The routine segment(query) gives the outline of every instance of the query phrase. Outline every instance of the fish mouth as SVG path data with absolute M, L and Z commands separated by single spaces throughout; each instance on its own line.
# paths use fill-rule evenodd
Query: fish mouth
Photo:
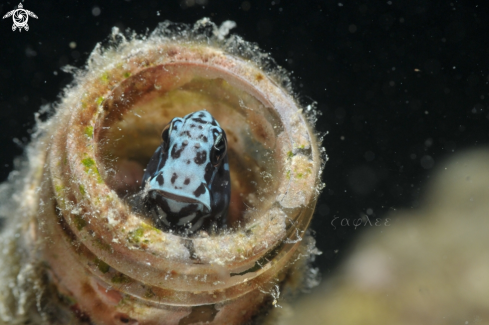
M 158 194 L 167 199 L 169 199 L 173 200 L 177 202 L 193 204 L 199 204 L 204 206 L 204 212 L 210 212 L 210 205 L 207 203 L 201 200 L 199 200 L 195 198 L 183 195 L 181 195 L 169 192 L 159 189 L 150 189 L 149 193 L 153 192 Z

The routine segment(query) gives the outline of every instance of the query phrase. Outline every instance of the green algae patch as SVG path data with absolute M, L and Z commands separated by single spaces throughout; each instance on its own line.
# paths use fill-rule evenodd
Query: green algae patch
M 100 238 L 96 238 L 93 242 L 95 245 L 96 246 L 101 249 L 107 251 L 112 252 L 112 249 L 110 245 L 105 242 L 103 242 Z
M 107 84 L 109 81 L 109 76 L 108 72 L 104 72 L 101 76 L 100 78 L 102 82 Z
M 90 172 L 94 173 L 97 177 L 98 184 L 99 183 L 103 183 L 103 181 L 101 177 L 98 169 L 95 162 L 92 158 L 88 157 L 81 160 L 82 164 L 85 166 L 85 170 L 87 173 Z
M 59 195 L 61 195 L 63 191 L 63 187 L 60 185 L 55 185 L 55 192 Z
M 128 241 L 131 243 L 138 243 L 140 242 L 142 237 L 144 234 L 144 230 L 141 226 L 141 228 L 137 228 L 136 230 L 129 232 L 129 234 Z
M 85 134 L 90 138 L 94 137 L 93 136 L 93 127 L 91 126 L 87 126 L 84 131 Z
M 79 190 L 82 195 L 84 196 L 86 193 L 84 186 L 80 184 L 79 186 Z
M 301 179 L 310 175 L 312 172 L 310 168 L 307 168 L 306 170 L 302 172 L 298 172 L 296 175 L 297 178 L 300 179 Z
M 127 71 L 128 72 L 124 72 L 123 76 L 125 77 L 123 78 L 127 78 L 131 76 L 131 73 Z
M 120 274 L 115 275 L 111 278 L 111 282 L 117 284 L 124 284 L 131 283 L 132 281 L 130 278 L 123 274 L 119 273 Z
M 87 224 L 86 220 L 84 219 L 79 215 L 74 215 L 73 219 L 72 219 L 75 225 L 78 230 L 79 231 L 84 228 Z
M 95 262 L 94 260 L 95 264 L 99 270 L 101 272 L 105 274 L 106 273 L 110 270 L 110 266 L 108 264 L 101 260 L 97 258 L 96 257 Z
M 94 166 L 95 166 L 95 161 L 91 158 L 90 157 L 83 159 L 82 162 L 84 166 L 90 169 L 91 168 Z
M 148 299 L 155 297 L 156 295 L 151 289 L 147 289 L 144 294 L 144 297 Z

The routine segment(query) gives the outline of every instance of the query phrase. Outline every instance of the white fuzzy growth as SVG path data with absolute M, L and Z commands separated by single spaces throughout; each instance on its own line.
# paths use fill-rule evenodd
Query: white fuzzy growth
M 36 253 L 38 247 L 28 235 L 32 235 L 31 221 L 38 211 L 42 211 L 44 205 L 39 205 L 40 180 L 42 176 L 45 161 L 46 143 L 49 136 L 49 130 L 55 122 L 51 119 L 44 123 L 38 122 L 37 127 L 32 136 L 34 140 L 26 149 L 24 157 L 16 159 L 15 169 L 9 176 L 8 180 L 0 186 L 0 215 L 6 217 L 6 224 L 0 235 L 0 324 L 7 324 L 12 325 L 29 323 L 38 324 L 46 321 L 47 313 L 55 311 L 55 305 L 40 311 L 48 296 L 57 297 L 50 293 L 50 289 L 45 286 L 45 269 Z
M 218 29 L 214 29 L 213 33 L 219 40 L 223 40 L 229 33 L 231 29 L 235 28 L 237 26 L 235 22 L 234 21 L 226 20 L 228 21 L 224 21 Z

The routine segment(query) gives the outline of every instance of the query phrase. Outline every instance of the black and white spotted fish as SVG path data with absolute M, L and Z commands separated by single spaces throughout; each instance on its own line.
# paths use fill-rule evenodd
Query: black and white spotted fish
M 162 142 L 155 152 L 148 165 L 142 180 L 145 185 L 144 210 L 146 215 L 153 220 L 155 226 L 161 229 L 174 231 L 178 233 L 188 235 L 200 230 L 219 229 L 225 227 L 227 214 L 230 198 L 230 177 L 227 153 L 227 139 L 224 131 L 210 113 L 204 110 L 186 115 L 184 118 L 174 118 L 164 129 L 162 133 Z

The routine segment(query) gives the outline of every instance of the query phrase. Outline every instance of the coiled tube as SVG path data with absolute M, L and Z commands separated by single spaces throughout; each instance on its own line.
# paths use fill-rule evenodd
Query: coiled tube
M 190 324 L 204 322 L 211 324 L 244 324 L 274 304 L 281 288 L 296 281 L 314 247 L 313 241 L 306 233 L 321 186 L 320 178 L 323 161 L 316 137 L 307 118 L 290 91 L 286 73 L 270 67 L 271 60 L 254 46 L 237 37 L 224 37 L 213 23 L 204 18 L 192 27 L 165 23 L 149 36 L 127 39 L 115 29 L 109 47 L 97 46 L 90 57 L 86 70 L 76 73 L 76 83 L 67 90 L 54 115 L 39 127 L 39 135 L 30 147 L 29 159 L 21 175 L 25 186 L 16 189 L 20 195 L 28 199 L 11 208 L 10 213 L 22 210 L 23 214 L 10 222 L 3 235 L 4 244 L 24 251 L 25 259 L 17 263 L 30 265 L 35 270 L 31 281 L 39 281 L 37 293 L 38 302 L 33 313 L 51 322 L 88 321 L 98 324 L 154 324 L 164 319 L 166 324 Z M 161 127 L 175 116 L 181 116 L 205 108 L 217 119 L 228 135 L 230 169 L 232 183 L 229 226 L 226 231 L 211 235 L 204 232 L 191 238 L 161 231 L 132 211 L 126 197 L 138 190 L 144 167 L 159 143 Z M 4 318 L 15 318 L 6 303 L 2 302 Z M 22 234 L 20 239 L 7 235 L 20 225 Z

